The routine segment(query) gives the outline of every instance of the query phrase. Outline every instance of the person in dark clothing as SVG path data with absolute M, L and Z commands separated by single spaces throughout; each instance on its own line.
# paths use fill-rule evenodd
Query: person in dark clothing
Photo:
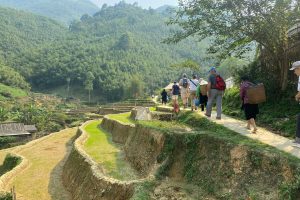
M 165 104 L 166 106 L 167 100 L 167 93 L 165 89 L 164 88 L 161 94 L 162 98 L 162 104 Z
M 246 128 L 250 130 L 251 129 L 251 125 L 253 126 L 253 130 L 252 133 L 256 133 L 257 129 L 255 121 L 257 113 L 258 115 L 259 113 L 258 104 L 251 104 L 247 101 L 249 101 L 247 94 L 247 89 L 254 84 L 250 82 L 248 77 L 247 76 L 243 76 L 241 79 L 242 81 L 240 87 L 240 95 L 242 102 L 242 109 L 244 110 L 247 122 L 247 124 Z
M 204 109 L 207 105 L 208 98 L 206 90 L 207 86 L 207 82 L 201 79 L 202 80 L 199 80 L 200 83 L 197 88 L 196 95 L 198 99 L 199 97 L 199 103 L 201 107 L 201 111 L 204 111 Z M 201 91 L 202 90 L 204 91 Z
M 178 113 L 179 111 L 179 104 L 178 99 L 180 92 L 180 88 L 176 81 L 174 81 L 174 83 L 172 87 L 172 96 L 173 104 L 174 112 Z

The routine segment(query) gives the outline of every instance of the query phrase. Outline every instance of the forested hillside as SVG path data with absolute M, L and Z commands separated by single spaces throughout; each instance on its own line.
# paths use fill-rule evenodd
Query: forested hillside
M 50 20 L 42 18 L 36 18 L 31 15 L 23 16 L 24 22 L 20 28 L 17 22 L 18 15 L 25 13 L 4 9 L 9 17 L 6 24 L 2 19 L 0 23 L 4 23 L 11 32 L 3 31 L 4 37 L 0 37 L 0 44 L 5 43 L 10 53 L 6 53 L 5 48 L 1 48 L 4 60 L 6 64 L 15 68 L 30 82 L 33 89 L 39 91 L 49 90 L 53 91 L 57 88 L 79 88 L 81 92 L 93 91 L 94 94 L 114 100 L 118 100 L 130 95 L 131 86 L 137 84 L 144 86 L 144 90 L 149 93 L 157 88 L 165 85 L 177 78 L 183 72 L 170 66 L 188 59 L 196 60 L 201 66 L 207 66 L 212 61 L 205 55 L 206 42 L 199 43 L 192 39 L 177 44 L 169 45 L 160 42 L 175 28 L 166 26 L 165 21 L 167 20 L 166 13 L 161 14 L 151 10 L 147 10 L 122 2 L 115 6 L 104 7 L 93 16 L 85 15 L 78 21 L 72 22 L 69 31 Z M 13 41 L 18 43 L 12 45 L 2 38 L 8 38 L 15 34 Z M 64 91 L 63 95 L 68 95 L 68 91 Z M 133 83 L 133 79 L 139 82 Z M 48 27 L 46 29 L 40 26 Z
M 24 70 L 23 65 L 25 63 L 16 66 L 16 61 L 21 58 L 27 56 L 34 54 L 35 49 L 46 43 L 65 37 L 68 30 L 64 27 L 55 21 L 44 17 L 38 16 L 22 11 L 18 11 L 13 9 L 3 8 L 0 7 L 0 60 L 4 61 L 9 66 L 17 68 L 21 72 L 25 72 L 29 70 L 29 69 Z
M 62 22 L 68 25 L 73 19 L 78 19 L 84 14 L 94 14 L 99 8 L 88 0 L 0 0 L 0 5 L 28 11 L 41 15 L 50 17 L 51 18 Z

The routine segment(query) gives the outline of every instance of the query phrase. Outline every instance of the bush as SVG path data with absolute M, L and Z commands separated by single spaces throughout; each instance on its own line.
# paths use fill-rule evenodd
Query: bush
M 16 142 L 16 138 L 14 137 L 0 137 L 0 149 L 2 149 L 10 147 L 10 143 L 12 143 Z
M 19 157 L 15 156 L 11 154 L 7 154 L 4 161 L 2 166 L 0 166 L 0 175 L 2 175 L 9 171 L 10 171 L 19 164 L 20 164 L 20 163 L 22 159 Z
M 46 131 L 51 132 L 55 132 L 60 131 L 63 127 L 59 124 L 55 122 L 49 122 L 46 127 Z
M 0 200 L 13 200 L 12 195 L 9 193 L 0 193 Z

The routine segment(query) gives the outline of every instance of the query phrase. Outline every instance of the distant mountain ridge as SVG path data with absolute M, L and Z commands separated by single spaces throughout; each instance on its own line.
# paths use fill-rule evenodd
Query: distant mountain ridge
M 71 91 L 76 88 L 77 93 L 85 94 L 88 83 L 92 82 L 92 91 L 102 99 L 119 100 L 128 95 L 128 88 L 132 80 L 138 80 L 140 84 L 145 86 L 145 93 L 152 93 L 155 89 L 163 87 L 171 81 L 177 80 L 183 72 L 191 74 L 193 72 L 182 69 L 175 69 L 171 65 L 189 59 L 195 60 L 201 65 L 209 65 L 205 51 L 207 43 L 198 43 L 193 39 L 188 39 L 177 44 L 169 45 L 161 43 L 164 38 L 168 36 L 175 28 L 164 25 L 168 18 L 166 14 L 162 14 L 152 9 L 143 9 L 136 5 L 127 4 L 123 2 L 113 6 L 102 7 L 100 11 L 91 16 L 83 15 L 79 20 L 72 22 L 69 28 L 61 25 L 54 20 L 17 10 L 0 7 L 0 31 L 0 58 L 6 66 L 12 67 L 29 81 L 33 91 L 47 91 L 55 93 L 62 87 L 62 95 L 69 95 L 66 91 L 66 84 L 70 84 Z
M 82 15 L 87 14 L 92 15 L 100 9 L 94 4 L 88 0 L 0 0 L 0 6 L 15 8 L 16 9 L 28 11 L 37 14 L 49 17 L 53 19 L 57 20 L 66 24 L 68 24 L 75 19 L 79 19 Z

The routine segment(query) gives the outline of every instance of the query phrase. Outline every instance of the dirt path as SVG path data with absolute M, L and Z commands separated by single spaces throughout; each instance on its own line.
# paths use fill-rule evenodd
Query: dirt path
M 216 123 L 224 126 L 240 134 L 259 141 L 261 142 L 277 148 L 278 149 L 291 154 L 299 158 L 300 158 L 300 145 L 299 147 L 295 147 L 293 141 L 293 140 L 287 138 L 271 132 L 264 128 L 258 126 L 258 130 L 256 134 L 252 134 L 251 131 L 246 129 L 246 121 L 234 119 L 230 117 L 223 114 L 222 115 L 222 119 L 220 120 L 216 120 L 216 113 L 217 112 L 213 111 L 212 116 L 208 119 Z M 202 116 L 205 117 L 204 112 L 202 112 L 198 110 L 197 113 Z M 170 109 L 172 107 L 166 106 L 158 106 L 160 107 L 164 107 Z M 185 110 L 191 110 L 189 109 L 191 108 L 187 109 Z
M 9 184 L 8 189 L 15 185 L 18 200 L 65 200 L 69 199 L 69 193 L 63 188 L 61 177 L 63 165 L 68 154 L 71 149 L 72 139 L 75 135 L 77 129 L 66 129 L 62 131 L 51 135 L 45 139 L 42 139 L 37 142 L 33 140 L 32 145 L 28 144 L 24 147 L 13 151 L 29 160 L 29 166 L 15 177 Z
M 259 127 L 258 126 L 258 130 L 256 134 L 251 134 L 251 131 L 246 129 L 246 122 L 241 120 L 234 119 L 223 114 L 222 115 L 222 119 L 220 120 L 216 120 L 216 113 L 212 111 L 212 115 L 211 118 L 207 118 L 209 119 L 234 131 L 241 134 L 253 139 L 259 140 L 261 142 L 277 148 L 278 149 L 284 151 L 293 155 L 299 158 L 300 158 L 300 148 L 296 147 L 293 146 L 293 140 L 291 140 L 287 138 L 271 132 L 263 128 Z M 204 112 L 199 112 L 200 115 L 204 116 Z

